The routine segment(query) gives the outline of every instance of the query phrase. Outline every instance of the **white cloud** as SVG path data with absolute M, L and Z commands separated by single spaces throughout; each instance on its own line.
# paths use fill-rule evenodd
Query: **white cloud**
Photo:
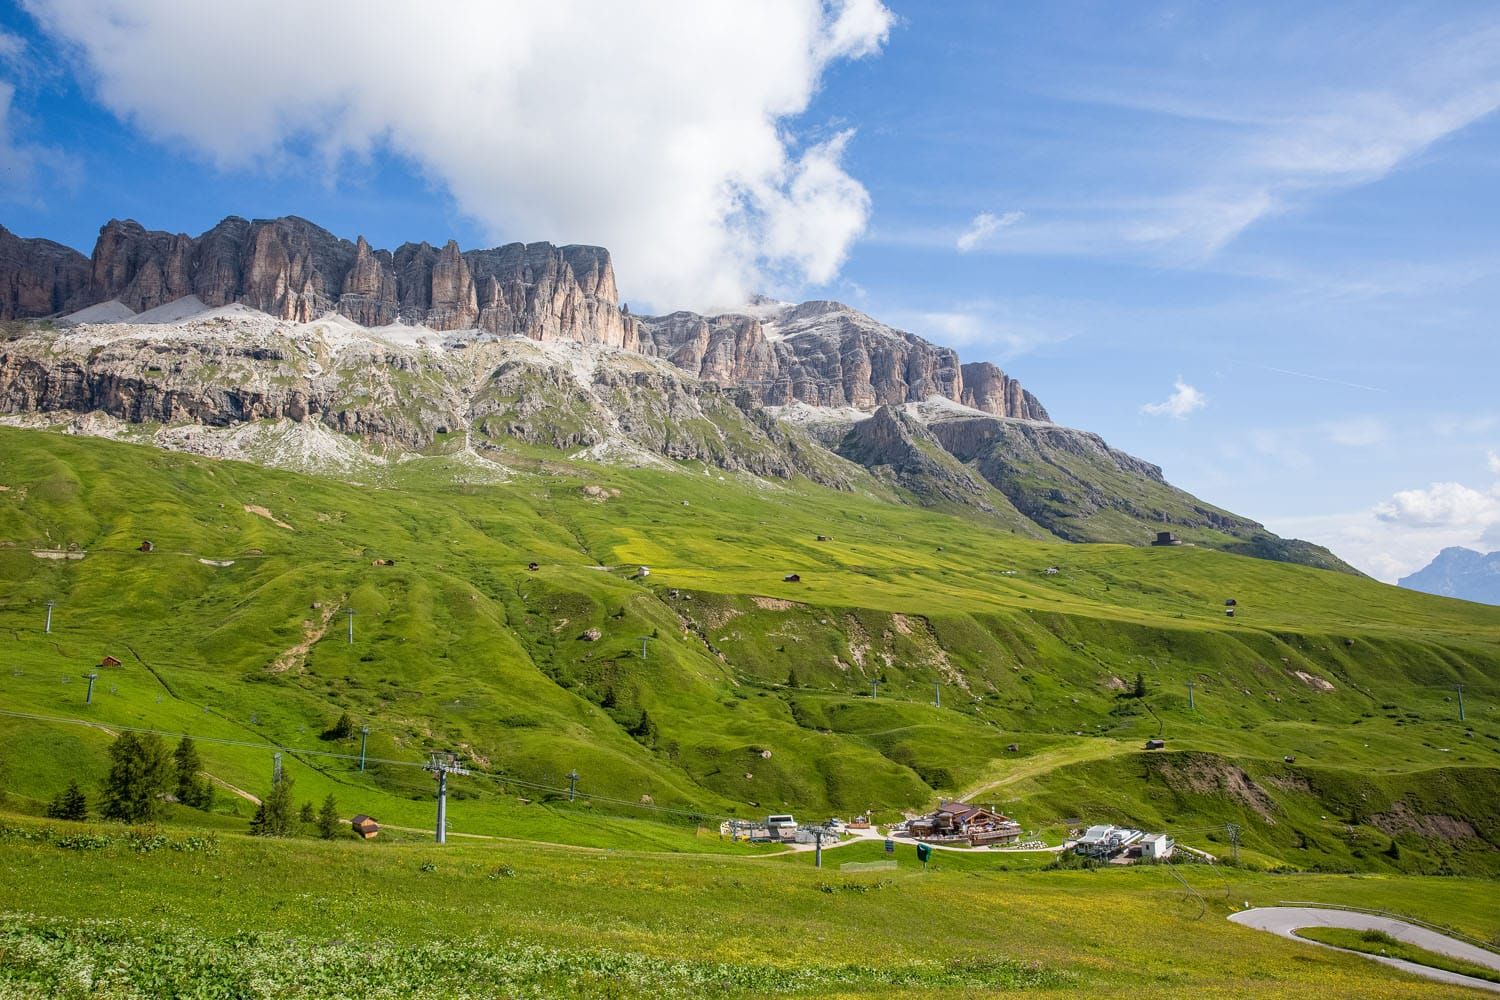
M 494 238 L 599 243 L 613 250 L 622 287 L 629 295 L 665 307 L 737 304 L 747 290 L 773 283 L 826 282 L 834 276 L 869 215 L 868 194 L 841 166 L 849 131 L 813 143 L 788 131 L 832 62 L 877 54 L 891 30 L 894 16 L 877 0 L 768 0 L 746 7 L 677 0 L 632 4 L 570 0 L 516 5 L 467 0 L 438 7 L 402 0 L 184 4 L 170 0 L 25 0 L 41 27 L 78 54 L 100 102 L 155 140 L 183 145 L 226 169 L 284 169 L 289 157 L 335 169 L 342 160 L 386 149 L 410 159 Z
M 1164 402 L 1144 404 L 1141 408 L 1141 412 L 1157 416 L 1169 416 L 1175 419 L 1185 418 L 1188 414 L 1206 406 L 1207 398 L 1202 392 L 1186 382 L 1179 376 L 1174 383 L 1174 392 Z
M 1024 218 L 1024 213 L 1019 211 L 1008 211 L 999 217 L 989 212 L 980 212 L 971 221 L 967 229 L 957 237 L 955 247 L 961 253 L 968 253 L 984 242 L 999 229 L 1014 225 Z
M 1414 489 L 1397 492 L 1390 500 L 1377 505 L 1373 510 L 1375 517 L 1383 522 L 1421 527 L 1481 528 L 1500 521 L 1500 488 L 1484 493 L 1455 482 L 1433 483 L 1428 489 Z
M 1431 484 L 1428 488 L 1399 491 L 1389 500 L 1356 512 L 1276 520 L 1267 526 L 1280 534 L 1305 538 L 1324 545 L 1360 569 L 1390 583 L 1425 566 L 1443 547 L 1458 546 L 1484 550 L 1500 548 L 1500 483 L 1486 493 L 1454 482 Z
M 1500 475 L 1500 454 L 1492 450 L 1487 453 L 1487 463 L 1490 471 L 1496 475 Z

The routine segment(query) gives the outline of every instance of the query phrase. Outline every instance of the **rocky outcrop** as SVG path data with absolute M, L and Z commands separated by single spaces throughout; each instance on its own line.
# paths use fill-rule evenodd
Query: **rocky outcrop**
M 72 249 L 48 240 L 21 238 L 0 226 L 0 320 L 50 315 L 86 305 L 90 274 L 88 260 Z
M 1036 397 L 990 362 L 962 364 L 963 391 L 959 401 L 965 405 L 996 416 L 1050 422 L 1050 417 Z
M 116 299 L 137 314 L 191 295 L 213 308 L 240 302 L 278 319 L 306 323 L 332 311 L 372 328 L 400 321 L 441 331 L 478 330 L 500 336 L 607 345 L 662 358 L 705 381 L 742 388 L 764 405 L 795 403 L 866 410 L 939 397 L 999 416 L 1045 421 L 1048 413 L 1032 395 L 990 363 L 961 365 L 956 353 L 834 301 L 815 301 L 794 305 L 757 300 L 748 312 L 707 316 L 689 312 L 636 319 L 621 305 L 609 253 L 598 247 L 536 243 L 463 251 L 451 240 L 439 249 L 425 243 L 405 243 L 393 252 L 374 248 L 361 236 L 353 244 L 297 216 L 252 221 L 231 215 L 197 238 L 146 229 L 135 221 L 112 220 L 103 227 L 87 267 L 76 253 L 44 241 L 0 240 L 2 274 L 10 285 L 5 316 L 26 317 L 50 315 Z
M 926 428 L 906 414 L 888 405 L 879 407 L 871 417 L 853 424 L 835 449 L 840 456 L 872 470 L 882 477 L 919 497 L 924 503 L 962 505 L 993 513 L 995 508 L 987 500 L 992 491 L 981 479 L 946 452 Z
M 403 245 L 393 253 L 372 248 L 362 236 L 353 244 L 297 216 L 252 221 L 230 216 L 199 237 L 148 230 L 134 221 L 113 220 L 102 228 L 82 288 L 77 294 L 16 296 L 14 316 L 43 316 L 117 298 L 137 313 L 192 294 L 211 307 L 240 302 L 280 319 L 306 323 L 332 310 L 370 327 L 401 321 L 445 331 L 475 328 L 498 335 L 636 347 L 636 323 L 621 309 L 609 252 L 597 247 L 517 243 L 486 250 L 462 251 L 453 240 L 437 250 L 427 243 Z M 7 275 L 29 275 L 28 267 L 2 261 Z
M 805 404 L 868 410 L 939 396 L 999 416 L 1044 421 L 1050 419 L 1038 400 L 989 362 L 962 366 L 955 352 L 889 326 L 838 302 L 814 301 L 765 312 L 762 316 L 730 314 L 707 317 L 686 311 L 640 320 L 640 351 L 664 358 L 706 380 L 742 386 L 767 405 Z

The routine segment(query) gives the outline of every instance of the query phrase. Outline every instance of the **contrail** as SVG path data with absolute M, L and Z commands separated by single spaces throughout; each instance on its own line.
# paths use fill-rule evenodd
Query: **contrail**
M 1296 377 L 1373 392 L 1387 392 L 1383 388 L 1345 381 L 1266 365 L 1235 361 L 1234 363 L 1244 366 L 1260 368 L 1264 370 Z

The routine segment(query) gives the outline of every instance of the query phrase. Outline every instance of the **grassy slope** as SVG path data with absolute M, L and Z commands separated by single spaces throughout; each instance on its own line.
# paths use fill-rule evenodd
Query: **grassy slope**
M 1404 960 L 1485 980 L 1500 982 L 1500 973 L 1494 969 L 1431 951 L 1378 932 L 1360 931 L 1343 928 L 1310 927 L 1297 930 L 1298 936 L 1350 950 Z
M 1188 867 L 1184 874 L 1204 900 L 1200 907 L 1162 868 L 1084 872 L 1006 872 L 998 858 L 947 860 L 922 874 L 904 850 L 897 871 L 850 874 L 785 861 L 546 848 L 299 841 L 272 844 L 234 835 L 221 837 L 218 852 L 70 850 L 0 834 L 0 912 L 0 977 L 9 995 L 154 996 L 236 982 L 239 995 L 340 995 L 354 980 L 400 995 L 425 986 L 445 995 L 466 987 L 481 995 L 677 995 L 930 996 L 935 989 L 972 997 L 1015 985 L 1038 997 L 1140 992 L 1162 997 L 1299 997 L 1452 996 L 1452 989 L 1416 980 L 1353 956 L 1309 948 L 1223 920 L 1232 907 L 1294 898 L 1393 908 L 1489 939 L 1500 930 L 1500 901 L 1490 883 L 1471 880 L 1325 876 L 1273 876 Z M 86 975 L 105 976 L 106 988 L 73 987 Z M 5 830 L 31 825 L 6 818 Z
M 464 487 L 441 484 L 421 460 L 392 469 L 380 490 L 86 439 L 0 429 L 0 542 L 0 571 L 8 708 L 329 750 L 316 737 L 343 708 L 372 724 L 372 755 L 416 761 L 427 747 L 457 746 L 487 770 L 555 787 L 576 766 L 586 791 L 620 800 L 750 816 L 784 804 L 805 811 L 922 806 L 938 791 L 991 789 L 1030 829 L 1085 815 L 1189 829 L 1236 820 L 1257 854 L 1305 866 L 1489 871 L 1492 852 L 1476 837 L 1452 845 L 1398 829 L 1406 817 L 1451 812 L 1492 833 L 1500 736 L 1495 708 L 1500 612 L 1326 572 L 1188 548 L 1164 550 L 1033 542 L 947 516 L 796 484 L 781 487 L 709 473 L 592 468 L 535 458 L 509 485 Z M 526 788 L 477 777 L 463 782 L 454 822 L 475 832 L 684 849 L 717 847 L 717 838 L 638 819 L 656 814 L 600 801 L 567 812 L 588 819 L 560 825 L 558 802 L 520 802 Z M 430 781 L 419 770 L 377 765 L 367 773 L 314 759 L 288 761 L 303 793 L 416 827 L 430 822 Z M 7 745 L 69 763 L 66 771 L 11 766 L 7 784 L 32 806 L 56 793 L 67 773 L 98 775 L 106 732 L 0 718 Z M 261 791 L 270 767 L 263 750 L 207 745 L 203 754 L 216 776 Z M 122 658 L 85 710 L 79 673 L 108 653 Z M 1185 755 L 1174 769 L 1145 760 L 1139 741 L 1162 732 Z M 30 548 L 75 542 L 90 552 L 82 562 L 36 559 Z M 1457 724 L 1446 687 L 1465 684 L 1471 729 Z M 645 710 L 660 732 L 646 747 L 627 732 Z M 1270 800 L 1215 793 L 1239 783 L 1239 770 Z M 56 633 L 40 635 L 41 601 L 58 600 Z M 1143 702 L 1118 697 L 1137 672 L 1152 692 Z M 356 643 L 343 641 L 343 606 L 356 608 Z M 580 491 L 587 484 L 620 491 L 602 503 Z M 1224 620 L 1224 598 L 1237 598 L 1240 616 Z M 1382 822 L 1404 842 L 1394 858 Z M 1196 683 L 1196 710 L 1186 709 L 1186 682 Z M 243 509 L 261 505 L 289 528 Z M 656 637 L 642 661 L 640 636 Z

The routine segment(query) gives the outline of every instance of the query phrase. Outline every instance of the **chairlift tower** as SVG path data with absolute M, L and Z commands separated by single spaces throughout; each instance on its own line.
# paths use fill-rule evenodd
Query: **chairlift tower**
M 467 775 L 471 772 L 461 765 L 456 754 L 444 751 L 431 753 L 425 769 L 434 773 L 438 783 L 437 797 L 436 842 L 440 844 L 446 843 L 446 808 L 447 778 L 449 774 Z
M 643 661 L 647 659 L 647 649 L 648 643 L 656 637 L 650 636 L 641 636 L 637 638 L 641 639 L 641 658 Z
M 1192 682 L 1187 682 L 1189 709 L 1190 711 L 1195 710 L 1194 695 L 1194 690 L 1195 684 Z
M 88 681 L 88 685 L 86 695 L 86 704 L 91 704 L 92 700 L 92 695 L 95 683 L 99 675 L 97 672 L 91 672 L 85 676 Z
M 1456 685 L 1457 701 L 1459 717 L 1459 721 L 1466 721 L 1465 710 L 1463 699 L 1463 688 L 1462 684 Z
M 363 773 L 366 769 L 366 749 L 368 736 L 370 731 L 368 725 L 362 725 L 361 730 L 360 760 L 359 769 Z
M 346 609 L 347 625 L 347 643 L 352 645 L 354 641 L 354 631 L 353 622 L 355 614 L 355 610 L 351 607 Z
M 575 800 L 576 786 L 580 776 L 575 767 L 566 776 L 569 782 L 568 798 L 570 803 Z
M 45 622 L 44 633 L 50 634 L 51 630 L 53 609 L 55 605 L 55 601 L 49 600 L 45 603 L 46 611 L 46 618 Z

